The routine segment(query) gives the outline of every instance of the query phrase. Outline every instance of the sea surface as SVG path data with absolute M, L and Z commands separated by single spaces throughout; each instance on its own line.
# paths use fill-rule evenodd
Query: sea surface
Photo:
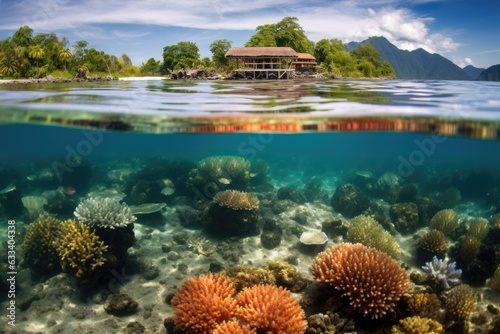
M 417 198 L 429 198 L 440 208 L 454 210 L 460 217 L 460 225 L 450 238 L 445 259 L 464 265 L 462 281 L 486 296 L 476 305 L 475 314 L 486 312 L 488 321 L 484 324 L 471 324 L 472 328 L 491 329 L 497 315 L 486 311 L 488 303 L 499 309 L 497 293 L 488 285 L 500 261 L 483 246 L 487 243 L 500 246 L 500 240 L 484 239 L 480 255 L 491 260 L 487 272 L 478 280 L 472 279 L 460 254 L 460 244 L 473 218 L 484 218 L 497 233 L 499 229 L 491 220 L 500 210 L 500 83 L 491 82 L 379 80 L 269 81 L 179 81 L 150 79 L 87 83 L 0 85 L 0 242 L 8 240 L 9 221 L 16 222 L 15 268 L 3 268 L 0 332 L 14 329 L 6 320 L 10 301 L 16 299 L 15 328 L 21 333 L 116 332 L 125 328 L 133 320 L 141 323 L 147 333 L 165 333 L 163 319 L 173 316 L 173 307 L 164 302 L 166 293 L 173 293 L 183 280 L 209 271 L 210 260 L 190 250 L 174 236 L 181 233 L 209 240 L 218 250 L 209 259 L 224 268 L 246 264 L 264 265 L 263 259 L 288 258 L 294 254 L 299 260 L 295 265 L 304 277 L 312 279 L 308 268 L 314 256 L 298 249 L 300 231 L 321 230 L 324 221 L 335 217 L 349 224 L 352 218 L 333 209 L 331 201 L 336 189 L 345 184 L 353 184 L 368 196 L 371 204 L 365 215 L 383 215 L 380 224 L 398 240 L 406 269 L 422 271 L 416 258 L 415 243 L 429 228 L 427 220 L 409 233 L 398 231 L 389 212 L 403 189 L 414 191 L 403 203 L 418 203 Z M 124 318 L 106 314 L 97 295 L 104 280 L 95 283 L 88 299 L 79 299 L 80 287 L 76 279 L 63 271 L 39 275 L 28 264 L 21 246 L 30 225 L 45 211 L 61 220 L 75 219 L 73 212 L 78 204 L 98 194 L 117 194 L 120 201 L 130 206 L 152 203 L 165 203 L 162 219 L 151 224 L 140 213 L 134 225 L 136 241 L 129 251 L 130 279 L 119 289 L 139 301 L 138 312 Z M 197 187 L 190 183 L 201 161 L 210 157 L 241 158 L 265 174 L 261 180 L 235 189 L 254 194 L 260 201 L 258 229 L 262 232 L 262 220 L 273 219 L 284 232 L 280 246 L 268 250 L 260 245 L 259 232 L 254 235 L 219 238 L 200 226 L 186 226 L 181 213 L 191 209 L 201 211 L 212 198 L 216 190 Z M 172 180 L 176 188 L 167 194 L 153 193 L 156 186 L 143 189 L 139 197 L 133 190 L 142 182 L 165 182 Z M 221 243 L 237 238 L 246 248 L 232 258 L 223 253 Z M 141 289 L 147 281 L 163 287 L 143 302 Z M 133 263 L 142 259 L 158 269 L 159 275 L 142 276 L 144 267 Z M 7 272 L 16 272 L 16 296 L 11 298 L 6 280 Z M 217 177 L 218 190 L 232 189 L 231 178 Z M 72 287 L 67 295 L 55 293 L 49 288 L 61 284 Z M 346 235 L 329 235 L 328 246 L 344 241 Z M 179 261 L 194 268 L 179 272 L 172 271 Z M 383 331 L 395 324 L 395 320 L 372 325 Z M 356 330 L 360 333 L 372 326 L 361 320 Z M 75 315 L 75 304 L 86 312 Z M 59 306 L 52 310 L 48 305 L 56 300 Z M 258 173 L 250 168 L 249 173 L 255 180 Z M 149 315 L 143 316 L 145 304 Z M 310 195 L 313 187 L 318 196 Z M 4 267 L 8 258 L 3 254 Z

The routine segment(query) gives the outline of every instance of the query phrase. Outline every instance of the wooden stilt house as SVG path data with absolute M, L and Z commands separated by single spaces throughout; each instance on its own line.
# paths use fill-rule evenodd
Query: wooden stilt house
M 295 70 L 294 63 L 298 58 L 298 53 L 290 47 L 233 47 L 228 50 L 225 56 L 230 59 L 236 61 L 237 65 L 236 73 L 241 77 L 247 79 L 289 79 Z

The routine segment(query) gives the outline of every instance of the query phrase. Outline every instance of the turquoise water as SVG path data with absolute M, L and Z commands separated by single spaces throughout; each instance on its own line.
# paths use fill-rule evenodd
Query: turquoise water
M 438 209 L 450 209 L 458 212 L 460 225 L 449 238 L 446 258 L 463 270 L 462 282 L 485 294 L 473 312 L 484 312 L 488 303 L 500 308 L 499 293 L 490 288 L 489 281 L 500 262 L 493 254 L 498 244 L 498 228 L 491 219 L 500 209 L 500 84 L 487 82 L 419 81 L 297 81 L 253 82 L 148 80 L 76 84 L 0 85 L 0 240 L 8 240 L 8 220 L 16 223 L 16 328 L 21 333 L 117 332 L 136 320 L 145 327 L 145 333 L 164 333 L 163 319 L 174 316 L 173 307 L 164 302 L 165 296 L 176 291 L 184 279 L 208 272 L 211 263 L 216 263 L 224 268 L 252 264 L 262 267 L 271 259 L 288 259 L 305 278 L 312 279 L 309 268 L 314 255 L 299 249 L 301 231 L 321 230 L 328 219 L 338 218 L 348 225 L 353 217 L 332 207 L 331 198 L 340 185 L 354 184 L 367 194 L 371 205 L 360 214 L 376 216 L 380 224 L 397 239 L 408 272 L 421 271 L 414 244 L 429 228 L 429 221 L 422 222 L 409 233 L 401 231 L 390 214 L 391 207 L 398 202 L 413 203 L 420 208 L 420 198 L 431 199 Z M 138 310 L 123 318 L 104 313 L 102 291 L 108 291 L 109 277 L 102 277 L 83 289 L 71 274 L 62 270 L 40 274 L 31 266 L 21 246 L 25 240 L 26 231 L 41 213 L 46 212 L 60 220 L 74 219 L 73 210 L 88 197 L 109 193 L 121 194 L 121 201 L 132 207 L 150 203 L 166 203 L 155 221 L 140 213 L 134 225 L 135 240 L 125 250 L 127 260 L 116 267 L 127 270 L 127 280 L 119 280 L 119 290 L 139 302 Z M 241 190 L 257 196 L 260 201 L 255 234 L 230 236 L 216 235 L 205 226 L 183 222 L 183 214 L 191 210 L 201 215 L 216 192 L 229 189 Z M 201 160 L 215 156 L 243 158 L 250 166 L 248 184 L 237 187 L 230 177 L 212 177 L 207 184 L 192 183 Z M 472 218 L 485 218 L 491 231 L 481 244 L 481 251 L 477 258 L 465 260 L 460 257 L 460 246 Z M 261 237 L 267 220 L 273 220 L 283 232 L 280 246 L 269 249 L 261 245 Z M 190 240 L 206 239 L 217 250 L 207 257 L 197 254 L 179 239 L 179 235 Z M 357 331 L 361 333 L 372 326 L 383 332 L 399 320 L 371 323 L 356 315 Z M 159 194 L 167 179 L 176 184 L 172 195 Z M 3 285 L 0 300 L 4 311 L 9 304 L 8 286 Z M 330 238 L 329 246 L 347 239 L 338 229 Z M 488 313 L 488 324 L 471 324 L 472 328 L 489 328 L 495 316 Z M 307 316 L 324 310 L 317 300 L 314 309 L 304 309 Z M 26 198 L 42 200 L 36 209 L 30 208 Z M 0 329 L 13 330 L 3 317 Z M 414 194 L 401 200 L 399 194 L 409 190 Z M 55 292 L 61 284 L 68 288 L 66 292 Z M 476 278 L 478 267 L 487 268 Z M 421 289 L 426 289 L 425 283 L 414 283 Z M 75 316 L 74 305 L 83 310 Z M 451 201 L 448 194 L 460 194 Z

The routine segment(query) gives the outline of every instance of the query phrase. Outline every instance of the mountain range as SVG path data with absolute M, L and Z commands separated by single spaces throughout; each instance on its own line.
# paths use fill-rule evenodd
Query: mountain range
M 398 48 L 383 37 L 372 37 L 360 43 L 351 42 L 346 45 L 347 52 L 360 44 L 370 44 L 377 49 L 384 61 L 388 61 L 394 69 L 398 79 L 444 80 L 481 80 L 500 81 L 500 65 L 496 65 L 486 69 L 477 68 L 471 65 L 461 68 L 448 59 L 436 53 L 432 54 L 421 48 L 412 51 L 402 50 Z

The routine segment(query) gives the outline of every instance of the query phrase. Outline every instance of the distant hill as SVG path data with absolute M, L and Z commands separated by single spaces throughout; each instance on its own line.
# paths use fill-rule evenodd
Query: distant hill
M 470 79 L 475 79 L 486 69 L 482 68 L 478 68 L 472 65 L 468 65 L 463 68 L 463 70 L 472 78 Z
M 498 64 L 490 67 L 485 70 L 478 76 L 476 80 L 489 81 L 500 81 L 500 64 Z
M 397 78 L 402 79 L 453 80 L 471 80 L 471 77 L 462 69 L 454 63 L 438 54 L 432 54 L 420 48 L 412 51 L 403 50 L 399 49 L 383 37 L 372 37 L 360 43 L 353 42 L 346 44 L 346 49 L 349 50 L 355 47 L 359 44 L 370 44 L 376 48 L 380 54 L 383 60 L 387 61 L 393 66 Z

